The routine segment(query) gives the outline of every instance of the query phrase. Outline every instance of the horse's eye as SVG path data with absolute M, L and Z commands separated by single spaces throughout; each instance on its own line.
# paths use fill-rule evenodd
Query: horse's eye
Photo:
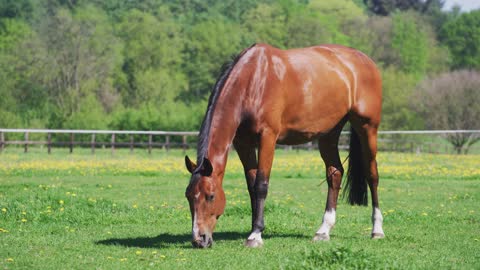
M 210 202 L 214 200 L 215 198 L 214 194 L 210 194 L 212 195 L 207 195 L 206 198 L 206 200 Z

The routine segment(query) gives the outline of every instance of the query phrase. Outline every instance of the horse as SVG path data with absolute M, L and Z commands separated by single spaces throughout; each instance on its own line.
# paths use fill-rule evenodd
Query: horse
M 317 140 L 319 152 L 325 164 L 328 187 L 328 193 L 322 223 L 314 236 L 313 241 L 328 241 L 336 219 L 336 208 L 344 169 L 339 157 L 338 146 L 339 137 L 346 122 L 350 122 L 349 162 L 344 193 L 351 205 L 367 205 L 367 184 L 370 189 L 372 201 L 372 239 L 385 237 L 382 227 L 383 220 L 379 205 L 377 190 L 379 179 L 376 160 L 377 146 L 377 132 L 381 119 L 382 85 L 380 73 L 373 61 L 363 53 L 352 48 L 331 44 L 284 50 L 265 44 L 254 44 L 236 56 L 220 75 L 213 88 L 199 134 L 196 164 L 185 155 L 185 165 L 191 176 L 185 194 L 189 204 L 192 221 L 192 243 L 194 247 L 203 248 L 210 247 L 213 242 L 212 235 L 218 219 L 223 214 L 226 200 L 222 186 L 229 149 L 233 145 L 243 166 L 251 204 L 252 216 L 251 231 L 245 243 L 247 247 L 263 246 L 262 233 L 264 229 L 264 210 L 276 144 L 295 145 Z

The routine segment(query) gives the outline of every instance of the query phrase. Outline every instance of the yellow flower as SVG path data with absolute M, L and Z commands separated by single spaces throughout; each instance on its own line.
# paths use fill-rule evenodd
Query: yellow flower
M 134 253 L 137 255 L 141 255 L 142 253 L 142 251 L 138 250 Z
M 59 204 L 63 205 L 64 203 L 64 201 L 63 200 L 59 200 Z
M 12 262 L 15 260 L 12 258 L 7 258 L 6 261 L 8 262 Z
M 135 203 L 132 207 L 136 209 L 137 207 L 138 209 L 138 205 L 136 204 Z
M 0 233 L 8 233 L 8 231 L 6 229 L 0 228 Z
M 160 255 L 160 258 L 165 259 L 167 257 L 164 255 Z
M 121 258 L 120 261 L 122 262 L 127 261 L 127 258 Z
M 20 220 L 24 223 L 27 222 L 27 219 L 24 218 Z
M 5 213 L 7 212 L 7 209 L 6 208 L 2 208 L 1 211 Z

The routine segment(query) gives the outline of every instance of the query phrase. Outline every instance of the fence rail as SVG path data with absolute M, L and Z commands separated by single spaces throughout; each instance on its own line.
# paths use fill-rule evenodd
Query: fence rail
M 198 132 L 194 131 L 189 132 L 181 131 L 131 131 L 109 130 L 74 130 L 52 129 L 0 129 L 0 153 L 4 150 L 7 145 L 19 145 L 23 146 L 25 154 L 29 150 L 29 146 L 36 145 L 46 146 L 50 155 L 53 146 L 65 147 L 69 148 L 71 154 L 75 146 L 89 147 L 93 155 L 97 147 L 110 147 L 113 154 L 117 148 L 129 148 L 131 153 L 137 147 L 146 148 L 149 154 L 155 148 L 161 148 L 167 151 L 172 148 L 180 148 L 185 151 L 196 141 L 188 139 L 192 137 L 196 139 Z M 419 146 L 419 140 L 400 138 L 407 136 L 446 136 L 454 134 L 471 134 L 480 138 L 480 130 L 411 130 L 409 131 L 379 131 L 379 148 L 389 150 L 397 151 L 438 152 L 441 147 L 445 148 L 448 153 L 448 144 L 440 144 L 437 142 Z M 340 149 L 348 149 L 348 141 L 347 136 L 350 132 L 344 131 L 340 139 L 339 146 Z M 75 135 L 80 136 L 90 135 L 90 140 L 86 141 L 75 141 Z M 52 138 L 52 134 L 59 135 L 68 135 L 68 139 L 59 140 Z M 299 148 L 314 149 L 313 143 L 293 147 Z M 109 136 L 109 141 L 99 141 L 96 135 Z M 38 140 L 32 139 L 33 134 L 45 134 Z M 16 139 L 8 140 L 7 134 L 16 134 Z M 135 136 L 144 138 L 144 140 L 140 140 L 135 141 Z M 18 139 L 19 134 L 23 134 L 23 139 Z M 292 146 L 282 146 L 287 149 L 292 149 Z

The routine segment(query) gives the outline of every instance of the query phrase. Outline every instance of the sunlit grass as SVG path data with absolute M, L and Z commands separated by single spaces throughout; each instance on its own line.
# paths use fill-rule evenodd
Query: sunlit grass
M 379 241 L 369 240 L 371 208 L 346 205 L 342 200 L 338 208 L 337 223 L 329 243 L 312 243 L 311 238 L 320 225 L 326 197 L 326 184 L 320 185 L 325 175 L 323 164 L 317 152 L 290 151 L 277 150 L 266 208 L 265 247 L 255 250 L 244 248 L 243 244 L 250 227 L 250 203 L 240 163 L 234 153 L 230 156 L 224 186 L 227 198 L 227 207 L 217 226 L 214 247 L 209 250 L 193 250 L 190 244 L 191 219 L 184 193 L 188 180 L 181 151 L 170 152 L 156 151 L 151 155 L 140 152 L 131 155 L 126 151 L 118 151 L 113 157 L 108 150 L 92 156 L 86 151 L 72 154 L 56 153 L 49 156 L 44 153 L 23 153 L 12 151 L 0 154 L 0 269 L 140 269 L 145 268 L 168 269 L 187 269 L 198 268 L 231 269 L 259 268 L 274 269 L 315 269 L 319 268 L 376 269 L 380 268 L 395 269 L 476 269 L 480 267 L 480 215 L 479 156 L 424 155 L 387 153 L 379 153 L 379 166 L 381 181 L 379 191 L 387 238 Z M 190 156 L 195 157 L 194 151 L 187 151 Z M 347 153 L 342 153 L 342 161 Z

